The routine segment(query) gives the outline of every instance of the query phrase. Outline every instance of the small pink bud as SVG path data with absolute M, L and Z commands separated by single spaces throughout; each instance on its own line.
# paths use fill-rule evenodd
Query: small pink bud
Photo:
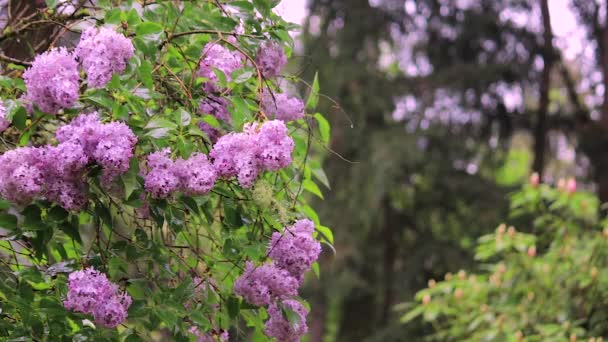
M 428 305 L 431 301 L 431 296 L 429 294 L 425 294 L 422 300 L 422 301 L 424 305 Z
M 566 189 L 569 194 L 576 192 L 577 186 L 576 180 L 574 178 L 570 178 L 567 180 Z
M 536 172 L 535 172 L 531 174 L 529 181 L 531 186 L 535 188 L 538 187 L 538 186 L 540 182 L 540 177 L 538 173 Z
M 537 256 L 536 255 L 536 247 L 534 246 L 530 246 L 527 251 L 528 256 L 533 257 Z

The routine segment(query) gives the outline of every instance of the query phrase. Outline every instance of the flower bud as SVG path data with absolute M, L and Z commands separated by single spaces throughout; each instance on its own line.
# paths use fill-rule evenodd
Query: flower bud
M 425 294 L 423 297 L 422 302 L 424 305 L 428 305 L 431 301 L 431 296 L 429 294 Z
M 505 224 L 501 224 L 497 227 L 496 232 L 497 234 L 501 235 L 505 233 L 506 229 L 506 225 Z
M 575 333 L 571 333 L 570 337 L 569 338 L 569 342 L 575 342 L 577 341 L 577 337 Z
M 453 276 L 451 272 L 449 272 L 445 274 L 445 279 L 446 281 L 450 281 L 451 280 Z
M 517 231 L 514 226 L 509 226 L 508 231 L 508 233 L 509 237 L 513 238 L 517 232 Z
M 595 279 L 597 278 L 598 274 L 599 271 L 598 271 L 597 267 L 592 267 L 591 271 L 590 273 L 592 278 Z
M 519 341 L 523 341 L 523 339 L 524 337 L 522 332 L 518 330 L 515 334 L 515 339 L 519 342 Z
M 435 287 L 436 285 L 436 281 L 433 279 L 429 279 L 427 283 L 429 289 L 430 287 L 431 289 Z
M 536 255 L 536 247 L 534 246 L 530 246 L 527 251 L 528 256 L 531 257 L 535 257 Z
M 569 178 L 567 181 L 566 185 L 566 189 L 569 194 L 572 194 L 576 192 L 577 186 L 576 180 L 573 178 Z
M 462 289 L 459 288 L 455 290 L 454 295 L 455 298 L 458 299 L 462 298 L 462 297 L 464 293 Z
M 460 270 L 457 275 L 459 276 L 457 277 L 461 280 L 464 280 L 466 277 L 466 272 L 464 270 Z
M 538 186 L 540 182 L 540 177 L 538 173 L 536 172 L 535 172 L 531 174 L 529 181 L 531 186 L 535 188 L 538 187 Z

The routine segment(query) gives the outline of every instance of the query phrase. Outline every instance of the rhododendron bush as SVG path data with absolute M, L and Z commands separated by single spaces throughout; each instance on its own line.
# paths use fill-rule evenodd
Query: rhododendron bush
M 279 1 L 99 1 L 48 1 L 39 14 L 62 25 L 74 39 L 54 39 L 50 47 L 28 60 L 4 65 L 6 73 L 0 80 L 0 320 L 0 338 L 11 340 L 62 341 L 80 340 L 173 341 L 298 341 L 307 331 L 307 316 L 311 308 L 300 294 L 302 285 L 319 270 L 317 261 L 323 245 L 333 244 L 331 230 L 321 225 L 314 210 L 306 203 L 309 196 L 323 196 L 319 185 L 329 186 L 314 152 L 328 143 L 329 127 L 322 115 L 314 112 L 318 99 L 318 84 L 306 85 L 285 68 L 294 45 L 288 32 L 295 28 L 272 11 Z
M 427 288 L 418 292 L 415 303 L 402 304 L 408 308 L 401 320 L 408 322 L 416 318 L 421 318 L 432 325 L 434 340 L 447 341 L 589 341 L 600 342 L 607 326 L 608 280 L 608 220 L 597 218 L 598 201 L 595 195 L 577 190 L 575 180 L 561 181 L 555 187 L 539 183 L 538 175 L 533 175 L 529 184 L 511 196 L 511 214 L 506 224 L 499 225 L 493 233 L 480 237 L 475 256 L 482 264 L 477 272 L 460 271 L 446 274 L 443 280 L 429 280 Z

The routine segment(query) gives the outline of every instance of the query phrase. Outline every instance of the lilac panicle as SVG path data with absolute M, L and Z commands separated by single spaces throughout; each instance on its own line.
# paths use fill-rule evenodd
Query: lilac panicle
M 313 238 L 312 234 L 314 230 L 314 223 L 307 219 L 297 220 L 292 226 L 285 227 L 283 234 L 277 232 L 273 233 L 271 241 L 268 250 L 268 254 L 273 260 L 277 266 L 287 270 L 290 274 L 301 282 L 303 281 L 304 274 L 308 271 L 313 263 L 317 260 L 321 250 L 320 243 Z
M 200 62 L 198 75 L 207 79 L 204 85 L 205 92 L 216 92 L 222 90 L 217 86 L 218 78 L 214 70 L 218 70 L 224 74 L 227 81 L 231 81 L 231 73 L 243 65 L 243 61 L 240 55 L 237 51 L 231 51 L 219 44 L 215 43 L 208 43 L 203 49 L 202 53 L 203 57 Z
M 62 47 L 44 53 L 37 56 L 34 60 L 31 67 L 26 70 L 23 75 L 27 93 L 24 101 L 34 103 L 43 112 L 55 114 L 62 108 L 71 108 L 78 99 L 79 93 L 79 80 L 78 65 L 73 55 Z
M 6 118 L 7 112 L 6 114 L 6 109 L 4 105 L 3 101 L 0 100 L 0 133 L 1 133 L 7 129 L 10 124 L 10 123 Z
M 72 272 L 68 278 L 68 291 L 66 300 L 64 302 L 64 307 L 73 311 L 93 315 L 96 323 L 109 328 L 115 327 L 123 322 L 127 317 L 127 311 L 132 301 L 128 294 L 119 292 L 118 286 L 107 279 L 106 275 L 91 267 L 83 270 Z
M 104 27 L 98 28 L 92 27 L 85 30 L 82 34 L 80 41 L 75 50 L 75 54 L 82 63 L 83 67 L 87 74 L 87 82 L 89 87 L 96 88 L 102 87 L 109 82 L 113 74 L 117 73 L 121 73 L 125 70 L 128 60 L 134 56 L 134 48 L 132 43 L 129 39 L 110 28 Z
M 242 187 L 250 188 L 259 174 L 266 170 L 274 171 L 288 166 L 292 160 L 291 156 L 294 146 L 293 138 L 289 137 L 287 129 L 284 122 L 273 120 L 258 124 L 246 124 L 242 132 L 238 133 L 234 132 L 221 137 L 213 147 L 210 156 L 219 177 L 228 178 L 236 176 Z
M 265 90 L 262 97 L 261 106 L 264 113 L 270 118 L 285 121 L 294 121 L 303 118 L 305 113 L 303 101 L 296 97 L 292 97 L 285 93 L 278 93 Z
M 264 332 L 267 336 L 275 338 L 278 342 L 298 342 L 303 335 L 309 330 L 306 321 L 308 310 L 298 301 L 289 299 L 282 302 L 283 307 L 290 310 L 296 314 L 297 318 L 295 322 L 290 322 L 283 314 L 283 312 L 276 302 L 271 304 L 268 310 L 270 318 L 265 324 Z
M 274 42 L 270 41 L 265 41 L 260 47 L 257 53 L 256 59 L 256 63 L 263 75 L 267 78 L 272 78 L 278 76 L 287 62 L 287 58 L 283 49 L 280 45 Z
M 277 299 L 285 299 L 296 295 L 300 283 L 286 271 L 273 264 L 265 264 L 255 268 L 251 262 L 247 262 L 245 272 L 234 282 L 234 293 L 241 296 L 251 304 L 261 306 L 268 305 L 273 301 Z

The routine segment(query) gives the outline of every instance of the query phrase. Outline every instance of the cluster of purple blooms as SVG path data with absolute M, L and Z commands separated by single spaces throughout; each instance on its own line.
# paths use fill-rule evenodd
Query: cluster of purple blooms
M 84 270 L 72 272 L 69 276 L 69 280 L 67 297 L 64 303 L 64 307 L 74 311 L 92 315 L 96 323 L 104 327 L 113 328 L 122 323 L 127 317 L 127 311 L 132 302 L 131 298 L 128 294 L 119 292 L 118 286 L 107 279 L 106 275 L 91 267 Z
M 279 75 L 283 68 L 287 62 L 287 58 L 283 50 L 280 45 L 272 41 L 268 40 L 263 43 L 260 47 L 257 54 L 256 59 L 256 63 L 263 75 L 267 78 L 273 78 Z
M 282 121 L 272 120 L 261 124 L 254 123 L 245 125 L 242 133 L 233 132 L 223 136 L 218 140 L 209 154 L 219 177 L 227 178 L 236 177 L 242 187 L 250 188 L 259 174 L 265 170 L 276 171 L 289 165 L 292 160 L 291 154 L 294 147 L 294 141 L 288 134 L 287 128 Z
M 286 93 L 273 93 L 270 91 L 265 90 L 262 97 L 261 106 L 264 113 L 270 118 L 285 121 L 292 121 L 304 118 L 305 110 L 303 102 L 299 98 L 290 96 Z
M 7 129 L 10 124 L 10 123 L 6 118 L 6 109 L 2 101 L 0 101 L 0 133 L 1 133 Z
M 166 198 L 175 192 L 182 192 L 191 195 L 204 195 L 212 189 L 218 177 L 228 178 L 236 176 L 240 184 L 245 188 L 250 188 L 259 174 L 265 170 L 275 171 L 291 164 L 291 156 L 294 146 L 293 140 L 288 134 L 286 126 L 283 122 L 274 120 L 259 124 L 255 123 L 246 125 L 242 133 L 233 132 L 222 137 L 218 140 L 209 154 L 210 160 L 204 154 L 196 153 L 187 159 L 178 159 L 174 162 L 170 157 L 170 149 L 165 149 L 150 154 L 147 159 L 148 172 L 144 176 L 144 186 L 146 191 L 150 193 L 153 198 Z
M 96 88 L 102 87 L 109 82 L 114 73 L 122 73 L 125 69 L 128 60 L 134 56 L 134 48 L 132 43 L 129 39 L 109 28 L 103 27 L 98 29 L 93 27 L 84 31 L 78 44 L 74 52 L 81 62 L 83 67 L 87 74 L 87 82 L 89 87 Z
M 118 73 L 124 71 L 127 61 L 134 55 L 134 49 L 130 40 L 108 28 L 89 28 L 84 32 L 74 53 L 70 53 L 63 47 L 46 52 L 37 56 L 33 62 L 31 67 L 25 71 L 23 76 L 27 92 L 23 99 L 29 106 L 36 104 L 40 110 L 47 113 L 56 113 L 63 108 L 71 108 L 79 98 L 79 83 L 80 79 L 76 57 L 80 60 L 86 72 L 89 86 L 95 88 L 104 86 L 111 78 L 113 73 Z
M 144 188 L 150 193 L 153 198 L 166 198 L 172 193 L 178 191 L 191 195 L 202 195 L 207 193 L 213 188 L 217 175 L 213 166 L 205 154 L 199 153 L 195 153 L 188 159 L 178 159 L 174 162 L 170 157 L 171 152 L 169 148 L 150 154 L 147 158 L 147 164 L 149 171 L 144 177 Z
M 27 91 L 24 100 L 29 103 L 37 105 L 41 111 L 49 113 L 56 113 L 63 108 L 70 108 L 78 100 L 79 92 L 79 79 L 78 64 L 72 54 L 62 47 L 62 48 L 52 50 L 39 55 L 34 59 L 31 67 L 24 72 L 23 77 Z
M 217 70 L 221 72 L 225 75 L 227 81 L 231 81 L 231 73 L 239 68 L 243 66 L 243 59 L 238 51 L 231 51 L 222 45 L 215 43 L 208 43 L 203 49 L 202 54 L 203 56 L 200 62 L 198 76 L 207 79 L 203 87 L 206 92 L 215 92 L 222 91 L 218 84 L 218 78 L 215 72 Z
M 57 146 L 48 145 L 40 147 L 24 147 L 11 150 L 0 156 L 0 196 L 19 204 L 26 204 L 38 197 L 43 197 L 60 205 L 67 210 L 81 210 L 87 202 L 85 173 L 87 164 L 94 162 L 101 166 L 103 170 L 102 182 L 109 183 L 117 176 L 127 171 L 137 138 L 125 123 L 112 122 L 107 124 L 101 123 L 96 113 L 92 113 L 79 116 L 69 124 L 59 128 L 56 133 L 56 137 L 59 142 Z
M 286 227 L 283 233 L 273 233 L 272 239 L 268 249 L 268 254 L 273 262 L 256 267 L 252 263 L 248 262 L 244 273 L 234 283 L 234 293 L 241 296 L 249 303 L 259 306 L 267 306 L 270 317 L 265 326 L 265 333 L 281 342 L 296 341 L 307 331 L 306 319 L 307 311 L 298 301 L 291 299 L 298 294 L 298 288 L 302 285 L 305 273 L 317 259 L 321 251 L 321 246 L 313 237 L 314 223 L 307 219 L 297 220 L 292 226 Z M 300 319 L 296 324 L 291 324 L 283 315 L 279 305 L 288 308 L 296 313 Z

